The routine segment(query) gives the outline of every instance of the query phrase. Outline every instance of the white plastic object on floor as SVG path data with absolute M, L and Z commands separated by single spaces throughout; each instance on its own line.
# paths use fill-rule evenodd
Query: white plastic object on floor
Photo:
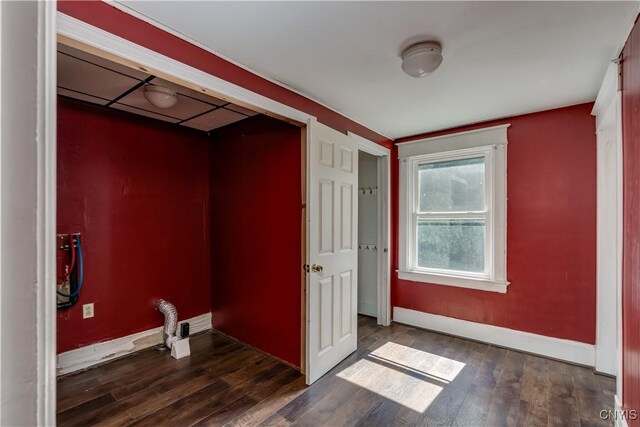
M 190 355 L 190 350 L 189 339 L 188 337 L 180 340 L 174 341 L 171 349 L 171 356 L 176 359 L 180 359 Z

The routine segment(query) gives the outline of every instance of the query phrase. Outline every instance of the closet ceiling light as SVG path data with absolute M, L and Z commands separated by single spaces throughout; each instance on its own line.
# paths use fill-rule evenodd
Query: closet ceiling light
M 166 87 L 154 85 L 146 85 L 144 88 L 144 95 L 147 100 L 153 105 L 159 108 L 169 108 L 175 105 L 178 101 L 177 96 L 175 91 Z
M 424 77 L 434 72 L 439 67 L 443 60 L 441 45 L 436 42 L 422 42 L 409 47 L 402 52 L 402 68 L 405 73 L 416 78 Z

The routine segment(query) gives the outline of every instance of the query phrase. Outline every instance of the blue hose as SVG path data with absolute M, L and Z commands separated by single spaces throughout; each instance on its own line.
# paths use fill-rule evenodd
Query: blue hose
M 75 298 L 79 293 L 82 287 L 83 283 L 83 258 L 81 245 L 79 237 L 76 239 L 77 236 L 73 236 L 73 240 L 77 245 L 77 289 L 73 293 L 69 294 L 64 293 L 58 290 L 57 289 L 57 294 L 64 297 L 71 298 Z M 70 243 L 74 245 L 74 242 Z

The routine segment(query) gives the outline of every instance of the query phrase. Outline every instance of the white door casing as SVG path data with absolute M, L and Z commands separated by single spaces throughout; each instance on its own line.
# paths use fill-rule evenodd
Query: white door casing
M 1 216 L 0 221 L 0 280 L 2 284 L 0 304 L 3 320 L 0 326 L 0 425 L 56 425 L 56 374 L 55 369 L 56 337 L 55 279 L 56 243 L 56 43 L 56 2 L 0 2 L 0 72 L 3 76 L 0 80 L 0 155 L 2 159 L 0 183 Z
M 390 202 L 391 198 L 390 191 L 390 166 L 391 153 L 389 149 L 356 134 L 352 132 L 347 132 L 349 136 L 357 141 L 359 150 L 378 157 L 378 184 L 378 240 L 377 245 L 378 249 L 378 293 L 377 297 L 378 303 L 377 324 L 388 327 L 391 323 L 390 290 L 390 245 L 391 239 L 390 232 L 391 228 L 390 219 Z
M 615 310 L 618 273 L 616 252 L 617 248 L 616 188 L 617 184 L 616 180 L 617 174 L 615 120 L 606 119 L 598 130 L 597 135 L 598 165 L 598 227 L 597 240 L 598 262 L 597 270 L 598 292 L 597 304 L 599 317 L 596 332 L 596 370 L 611 375 L 616 375 L 616 314 Z M 612 107 L 606 116 L 614 114 Z
M 622 145 L 621 112 L 621 96 L 619 88 L 619 75 L 618 64 L 614 61 L 609 65 L 592 112 L 596 116 L 597 156 L 597 285 L 595 367 L 596 371 L 617 376 L 617 398 L 622 399 L 622 376 L 618 375 L 621 364 L 621 328 L 622 226 Z
M 351 138 L 311 119 L 308 125 L 309 145 L 308 153 L 309 235 L 308 248 L 310 268 L 307 277 L 307 385 L 314 382 L 357 349 L 357 197 L 358 175 L 358 143 Z

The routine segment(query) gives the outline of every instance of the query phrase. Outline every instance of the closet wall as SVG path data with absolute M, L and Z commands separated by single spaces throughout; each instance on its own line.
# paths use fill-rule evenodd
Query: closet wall
M 102 341 L 121 337 L 163 325 L 163 316 L 153 308 L 157 298 L 164 298 L 176 306 L 181 320 L 209 312 L 210 285 L 209 248 L 209 140 L 204 133 L 112 109 L 61 98 L 58 103 L 57 233 L 81 233 L 84 252 L 84 284 L 76 306 L 58 312 L 57 349 L 59 353 Z M 82 319 L 82 304 L 94 303 L 95 318 Z
M 300 366 L 301 334 L 302 239 L 301 232 L 303 214 L 302 205 L 302 145 L 300 128 L 265 116 L 256 116 L 212 132 L 210 149 L 211 169 L 211 275 L 212 279 L 211 306 L 214 328 L 239 340 L 254 346 L 296 366 Z

